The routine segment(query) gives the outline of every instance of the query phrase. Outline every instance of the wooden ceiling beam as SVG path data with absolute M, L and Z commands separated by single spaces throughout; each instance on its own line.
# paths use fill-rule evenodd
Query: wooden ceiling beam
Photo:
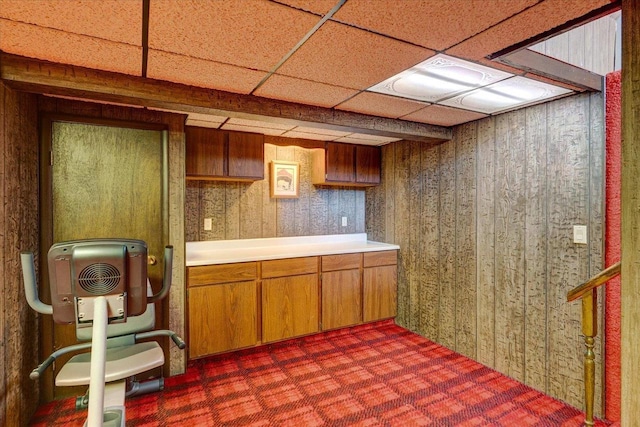
M 451 139 L 452 133 L 450 128 L 402 120 L 379 117 L 264 98 L 251 95 L 244 95 L 127 75 L 38 60 L 4 53 L 0 53 L 0 77 L 10 87 L 24 91 L 113 103 L 249 119 L 384 136 L 430 143 L 437 143 Z

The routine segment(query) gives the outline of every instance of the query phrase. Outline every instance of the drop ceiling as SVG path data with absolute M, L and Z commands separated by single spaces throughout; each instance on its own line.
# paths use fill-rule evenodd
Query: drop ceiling
M 610 0 L 219 0 L 31 0 L 0 0 L 0 48 L 2 52 L 59 63 L 249 96 L 257 101 L 262 99 L 288 102 L 335 112 L 349 112 L 368 116 L 447 127 L 478 119 L 505 109 L 479 106 L 478 95 L 484 91 L 496 96 L 513 96 L 513 87 L 499 89 L 520 80 L 546 83 L 545 90 L 557 90 L 553 97 L 584 90 L 489 60 L 490 55 L 610 6 Z M 438 58 L 466 61 L 472 65 L 489 67 L 498 87 L 481 85 L 432 99 L 427 97 L 412 99 L 396 91 L 375 90 L 376 86 L 417 65 Z M 293 124 L 274 116 L 265 121 L 230 109 L 227 115 L 201 114 L 186 109 L 187 124 L 257 132 L 278 136 L 375 144 L 382 144 L 398 139 L 366 129 L 329 129 L 321 123 Z

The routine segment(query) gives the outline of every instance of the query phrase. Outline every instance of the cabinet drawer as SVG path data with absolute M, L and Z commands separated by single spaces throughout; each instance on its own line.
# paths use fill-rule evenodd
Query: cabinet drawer
M 354 253 L 352 254 L 344 254 L 336 255 L 322 256 L 322 271 L 331 271 L 351 269 L 355 269 L 360 267 L 362 257 L 362 253 Z
M 187 282 L 189 287 L 203 285 L 221 283 L 226 283 L 253 280 L 257 278 L 257 262 L 248 262 L 246 263 L 240 263 L 212 265 L 188 267 L 188 275 Z
M 397 265 L 397 250 L 392 250 L 390 251 L 368 252 L 364 253 L 364 267 L 372 267 L 384 265 Z
M 318 269 L 318 262 L 317 257 L 305 257 L 303 258 L 292 258 L 276 260 L 264 261 L 262 263 L 262 278 L 268 278 L 290 276 L 313 273 L 317 273 Z

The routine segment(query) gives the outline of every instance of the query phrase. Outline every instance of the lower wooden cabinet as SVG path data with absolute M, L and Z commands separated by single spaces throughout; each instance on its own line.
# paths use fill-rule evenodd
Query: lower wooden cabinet
M 367 322 L 395 317 L 397 313 L 397 251 L 392 251 L 372 252 L 364 254 L 363 267 L 363 321 Z
M 257 343 L 257 308 L 256 281 L 245 281 L 235 283 L 217 284 L 193 287 L 188 290 L 189 312 L 189 358 L 195 358 L 230 350 L 253 346 Z
M 271 342 L 318 332 L 319 323 L 318 318 L 319 307 L 318 302 L 318 277 L 317 273 L 266 279 L 262 283 L 262 339 L 264 343 Z
M 362 253 L 357 253 L 321 256 L 322 274 L 322 330 L 334 329 L 358 324 L 362 322 L 362 300 L 361 277 Z
M 195 358 L 311 334 L 324 330 L 333 329 L 395 317 L 397 296 L 397 250 L 284 259 L 242 263 L 189 267 L 187 271 L 188 338 L 189 358 Z

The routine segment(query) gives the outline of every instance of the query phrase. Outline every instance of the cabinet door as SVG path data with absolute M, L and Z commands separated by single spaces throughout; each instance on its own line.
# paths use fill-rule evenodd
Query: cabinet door
M 380 147 L 359 145 L 356 148 L 356 182 L 366 184 L 379 184 L 381 181 L 381 152 Z
M 355 152 L 354 145 L 339 143 L 330 143 L 332 142 L 326 144 L 326 156 L 325 160 L 326 164 L 326 181 L 349 182 L 355 182 L 355 169 L 354 156 Z
M 264 179 L 264 136 L 259 134 L 241 133 L 230 132 L 228 144 L 228 176 L 231 177 L 257 179 Z
M 188 289 L 189 323 L 189 358 L 195 358 L 207 355 L 255 345 L 257 341 L 257 297 L 255 281 L 241 282 L 193 287 Z
M 397 269 L 395 265 L 364 268 L 363 275 L 363 296 L 364 300 L 363 309 L 363 320 L 366 322 L 395 317 L 397 312 Z
M 187 176 L 196 177 L 220 177 L 224 176 L 225 133 L 210 129 L 193 127 L 185 127 L 186 139 L 186 156 L 185 167 Z
M 322 274 L 322 330 L 328 330 L 358 324 L 362 322 L 362 305 L 360 275 L 360 269 L 345 270 L 326 272 Z
M 307 275 L 291 276 L 263 280 L 262 287 L 262 334 L 263 342 L 270 342 L 317 332 L 319 324 L 318 319 L 318 274 L 305 274 Z

